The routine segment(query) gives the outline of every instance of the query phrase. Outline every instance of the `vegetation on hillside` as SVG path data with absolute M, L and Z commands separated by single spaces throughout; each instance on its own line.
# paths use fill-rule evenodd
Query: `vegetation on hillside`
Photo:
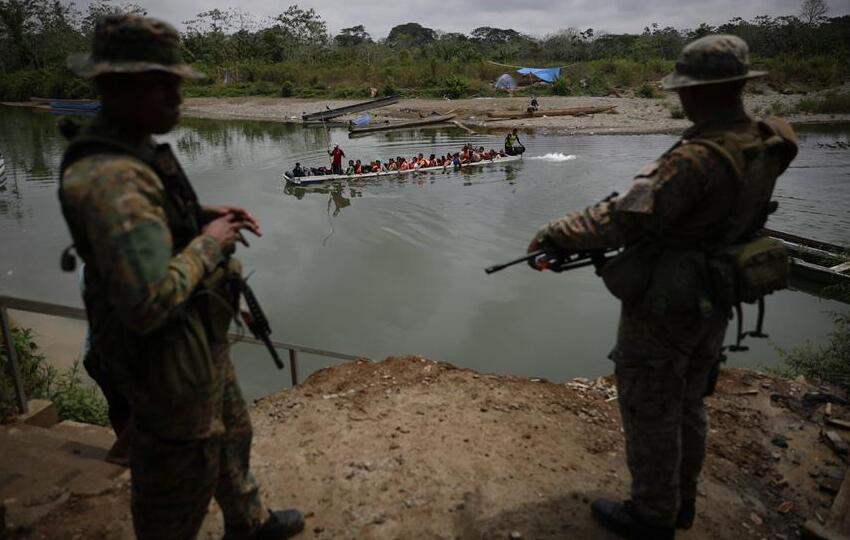
M 61 420 L 67 419 L 100 425 L 108 425 L 106 401 L 97 388 L 83 379 L 80 363 L 76 362 L 69 370 L 62 372 L 46 363 L 45 357 L 40 352 L 30 330 L 13 327 L 12 332 L 20 371 L 26 396 L 30 399 L 49 399 L 56 406 Z M 4 349 L 0 346 L 0 423 L 6 423 L 17 414 L 15 398 L 14 383 L 9 373 L 8 364 Z
M 210 77 L 204 82 L 187 85 L 188 96 L 250 95 L 366 97 L 374 87 L 379 93 L 455 97 L 492 94 L 491 81 L 510 68 L 492 63 L 564 67 L 562 80 L 551 86 L 534 88 L 535 94 L 592 95 L 606 94 L 613 88 L 629 87 L 648 97 L 654 97 L 654 81 L 670 70 L 681 47 L 690 40 L 715 32 L 736 34 L 749 41 L 756 67 L 771 71 L 767 83 L 779 90 L 803 91 L 838 86 L 850 75 L 850 16 L 828 18 L 825 0 L 804 0 L 799 14 L 778 17 L 760 16 L 748 21 L 737 17 L 718 27 L 702 24 L 689 30 L 652 25 L 639 34 L 611 34 L 592 29 L 569 28 L 544 36 L 532 36 L 513 29 L 478 27 L 467 34 L 441 31 L 410 22 L 395 26 L 384 39 L 374 39 L 363 24 L 345 28 L 333 36 L 318 12 L 293 5 L 275 17 L 259 18 L 239 8 L 212 9 L 184 22 L 182 37 L 186 58 Z M 96 0 L 81 13 L 70 0 L 0 0 L 0 100 L 22 100 L 34 95 L 72 98 L 93 96 L 92 86 L 72 75 L 63 65 L 68 52 L 88 50 L 95 21 L 110 12 L 146 12 L 136 4 L 116 5 L 107 0 Z

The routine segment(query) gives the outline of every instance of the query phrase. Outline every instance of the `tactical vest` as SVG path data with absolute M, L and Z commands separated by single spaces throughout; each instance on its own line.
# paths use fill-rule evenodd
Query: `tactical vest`
M 718 183 L 705 200 L 672 226 L 663 238 L 645 238 L 605 265 L 599 272 L 611 292 L 623 301 L 625 308 L 648 316 L 667 317 L 709 316 L 718 312 L 724 313 L 743 302 L 760 301 L 764 295 L 787 285 L 788 259 L 780 242 L 757 237 L 769 214 L 775 207 L 770 200 L 777 179 L 797 153 L 793 132 L 784 121 L 776 119 L 744 124 L 740 128 L 701 133 L 697 138 L 679 141 L 665 156 L 682 145 L 697 144 L 708 148 L 729 166 L 731 181 Z
M 68 209 L 62 200 L 61 180 L 67 168 L 83 158 L 98 154 L 128 155 L 151 167 L 160 179 L 165 189 L 164 208 L 173 243 L 172 255 L 178 253 L 195 237 L 200 233 L 200 206 L 198 198 L 187 177 L 168 144 L 157 145 L 151 156 L 144 155 L 136 149 L 125 145 L 112 139 L 93 134 L 84 134 L 72 140 L 64 155 L 61 165 L 60 188 L 59 194 L 64 214 Z M 91 250 L 86 238 L 78 238 L 72 229 L 72 234 L 76 250 L 86 260 L 90 260 Z M 69 223 L 76 223 L 75 216 L 65 215 Z
M 103 274 L 109 269 L 100 269 L 85 233 L 84 216 L 74 214 L 82 209 L 70 208 L 64 201 L 62 185 L 67 168 L 81 159 L 98 154 L 132 157 L 152 168 L 164 186 L 163 207 L 173 243 L 172 256 L 183 250 L 200 232 L 201 218 L 198 198 L 169 146 L 160 144 L 150 155 L 94 133 L 73 138 L 63 158 L 59 198 L 78 253 L 87 263 L 85 274 L 85 301 L 90 321 L 99 325 L 97 329 L 92 326 L 92 362 L 107 366 L 111 384 L 131 402 L 138 426 L 165 439 L 181 440 L 204 437 L 221 430 L 220 412 L 213 404 L 220 401 L 223 389 L 223 378 L 226 368 L 222 363 L 227 351 L 226 333 L 234 312 L 236 299 L 226 278 L 240 272 L 238 260 L 231 258 L 227 268 L 220 267 L 207 277 L 188 301 L 175 311 L 168 323 L 146 335 L 136 334 L 117 320 L 108 303 Z

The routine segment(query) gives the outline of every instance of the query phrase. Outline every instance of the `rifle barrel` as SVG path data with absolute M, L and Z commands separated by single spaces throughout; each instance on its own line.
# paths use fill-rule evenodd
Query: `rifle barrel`
M 500 271 L 511 266 L 532 260 L 545 253 L 543 250 L 538 250 L 519 258 L 506 263 L 494 265 L 489 267 L 485 269 L 485 274 L 490 274 L 495 272 Z

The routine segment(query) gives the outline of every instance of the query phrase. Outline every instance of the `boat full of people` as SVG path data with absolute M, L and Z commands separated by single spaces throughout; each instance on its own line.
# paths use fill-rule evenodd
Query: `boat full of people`
M 444 156 L 432 154 L 426 157 L 423 153 L 407 158 L 401 156 L 390 158 L 386 161 L 376 160 L 365 163 L 358 159 L 348 161 L 348 165 L 343 174 L 335 174 L 332 167 L 304 167 L 298 162 L 293 169 L 283 173 L 283 180 L 294 185 L 310 185 L 344 180 L 359 179 L 408 174 L 416 172 L 423 173 L 441 172 L 521 160 L 521 154 L 512 155 L 503 150 L 486 149 L 466 144 L 460 152 L 448 153 Z

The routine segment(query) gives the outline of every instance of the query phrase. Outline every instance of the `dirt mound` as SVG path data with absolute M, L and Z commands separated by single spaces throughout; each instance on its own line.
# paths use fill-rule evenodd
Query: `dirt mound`
M 255 427 L 254 468 L 270 507 L 299 507 L 309 516 L 303 538 L 595 538 L 613 538 L 591 521 L 588 504 L 596 495 L 627 496 L 629 483 L 614 387 L 610 379 L 578 379 L 561 384 L 535 379 L 486 375 L 417 357 L 403 357 L 378 363 L 354 362 L 318 371 L 300 386 L 257 402 L 252 413 Z M 823 402 L 803 397 L 830 390 L 741 370 L 724 370 L 716 395 L 708 400 L 712 423 L 695 527 L 681 538 L 794 538 L 803 519 L 826 514 L 833 497 L 824 486 L 844 475 L 844 466 L 819 438 Z M 106 496 L 70 500 L 65 507 L 20 538 L 65 538 L 76 534 L 83 538 L 124 538 L 129 532 L 128 489 L 124 485 Z M 220 513 L 214 505 L 201 537 L 216 538 L 222 533 Z M 846 417 L 849 411 L 835 405 L 833 414 Z

